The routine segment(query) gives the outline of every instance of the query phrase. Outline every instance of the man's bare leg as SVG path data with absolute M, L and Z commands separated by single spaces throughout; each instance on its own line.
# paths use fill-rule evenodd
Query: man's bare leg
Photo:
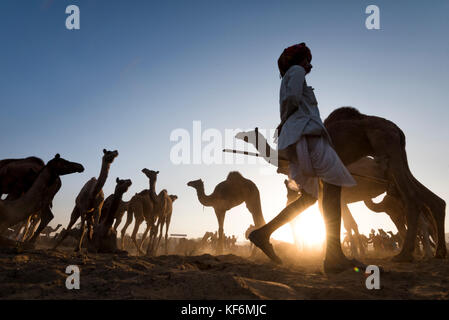
M 317 199 L 311 195 L 303 191 L 298 199 L 291 203 L 285 208 L 273 219 L 268 223 L 260 228 L 250 233 L 248 239 L 258 247 L 274 262 L 278 264 L 282 264 L 282 260 L 276 255 L 272 246 L 269 241 L 271 234 L 280 227 L 294 219 L 297 216 L 306 209 L 315 203 Z
M 326 227 L 326 253 L 324 263 L 324 271 L 327 273 L 334 273 L 343 271 L 355 267 L 363 268 L 365 266 L 356 260 L 350 260 L 346 258 L 342 250 L 340 238 L 341 222 L 341 187 L 323 182 L 324 183 L 323 194 L 323 214 Z

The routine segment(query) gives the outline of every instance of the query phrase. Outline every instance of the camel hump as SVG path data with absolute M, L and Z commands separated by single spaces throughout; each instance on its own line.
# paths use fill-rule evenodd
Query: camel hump
M 240 172 L 236 171 L 233 171 L 229 172 L 229 173 L 226 179 L 227 180 L 240 180 L 245 179 Z
M 332 122 L 334 122 L 342 120 L 359 120 L 363 119 L 365 115 L 361 113 L 355 108 L 347 106 L 343 107 L 341 107 L 335 110 L 325 119 L 324 124 L 325 126 Z

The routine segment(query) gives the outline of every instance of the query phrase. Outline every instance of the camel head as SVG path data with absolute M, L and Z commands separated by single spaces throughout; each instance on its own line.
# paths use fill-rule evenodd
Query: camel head
M 235 135 L 235 138 L 242 140 L 248 143 L 255 144 L 256 140 L 256 131 L 254 130 L 246 132 L 240 132 Z
M 192 187 L 196 189 L 204 186 L 204 184 L 202 180 L 200 179 L 196 179 L 198 180 L 194 180 L 187 183 L 187 187 L 188 186 Z
M 178 196 L 176 195 L 169 195 L 169 196 L 171 199 L 173 203 L 177 198 L 178 200 Z
M 116 180 L 117 185 L 116 183 L 115 193 L 118 194 L 123 194 L 128 191 L 129 187 L 132 185 L 132 181 L 129 179 L 122 180 L 117 177 Z
M 54 158 L 48 162 L 46 166 L 54 173 L 59 176 L 64 175 L 71 174 L 76 172 L 80 173 L 84 171 L 84 167 L 80 164 L 79 163 L 71 162 L 62 158 L 61 158 L 59 154 L 56 154 Z
M 157 177 L 157 176 L 159 173 L 159 171 L 156 171 L 150 170 L 146 168 L 145 168 L 141 170 L 143 174 L 144 173 L 150 180 L 156 181 Z
M 111 164 L 118 155 L 118 151 L 117 150 L 111 151 L 109 151 L 105 149 L 103 149 L 103 153 L 104 153 L 102 160 L 106 163 Z

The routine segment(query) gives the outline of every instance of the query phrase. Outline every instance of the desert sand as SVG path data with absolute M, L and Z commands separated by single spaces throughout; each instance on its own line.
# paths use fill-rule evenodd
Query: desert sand
M 152 258 L 121 254 L 75 254 L 69 247 L 55 251 L 43 248 L 31 250 L 1 250 L 0 255 L 0 299 L 449 299 L 449 260 L 421 260 L 411 263 L 395 263 L 390 261 L 390 257 L 368 257 L 362 260 L 364 263 L 377 265 L 383 268 L 380 279 L 381 290 L 368 290 L 365 285 L 366 274 L 362 271 L 349 270 L 335 275 L 327 275 L 322 272 L 322 256 L 318 254 L 305 256 L 288 243 L 278 243 L 275 247 L 284 261 L 284 265 L 278 266 L 271 263 L 261 253 L 252 258 L 245 251 L 239 250 L 240 255 L 230 254 L 216 256 L 209 254 L 201 254 L 193 256 L 175 255 L 164 255 Z M 77 265 L 80 269 L 80 290 L 68 290 L 65 286 L 66 277 L 65 270 L 68 265 Z

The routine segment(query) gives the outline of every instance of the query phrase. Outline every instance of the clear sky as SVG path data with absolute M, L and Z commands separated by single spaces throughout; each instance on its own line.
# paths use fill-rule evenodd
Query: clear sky
M 201 121 L 202 129 L 215 128 L 222 132 L 226 129 L 275 128 L 279 121 L 279 76 L 276 59 L 287 46 L 304 41 L 312 49 L 314 67 L 306 81 L 314 87 L 322 117 L 326 117 L 335 108 L 345 105 L 354 106 L 364 113 L 378 115 L 394 121 L 406 133 L 409 164 L 415 177 L 447 202 L 449 198 L 448 104 L 449 98 L 449 1 L 229 1 L 101 1 L 1 0 L 0 5 L 0 137 L 1 143 L 0 158 L 37 156 L 46 161 L 59 152 L 63 158 L 83 163 L 85 173 L 62 177 L 63 185 L 54 202 L 55 219 L 50 223 L 67 225 L 78 191 L 91 176 L 98 176 L 103 148 L 118 149 L 120 154 L 113 164 L 104 191 L 108 196 L 115 188 L 115 177 L 132 179 L 133 185 L 123 199 L 128 200 L 134 193 L 148 187 L 147 178 L 139 171 L 145 167 L 160 171 L 157 190 L 164 188 L 180 197 L 174 204 L 171 232 L 196 237 L 218 228 L 212 208 L 203 209 L 187 182 L 202 177 L 207 194 L 232 170 L 237 170 L 257 184 L 260 190 L 265 218 L 269 220 L 284 207 L 286 193 L 282 175 L 262 174 L 259 165 L 208 165 L 204 164 L 176 165 L 170 161 L 170 149 L 176 144 L 170 140 L 170 133 L 180 127 L 192 132 L 193 120 Z M 362 232 L 367 233 L 372 227 L 396 230 L 385 214 L 372 214 L 360 204 L 353 204 L 351 208 Z M 225 232 L 243 238 L 243 233 L 251 222 L 250 215 L 243 205 L 230 211 L 225 222 Z M 71 4 L 78 5 L 81 13 L 80 30 L 67 30 L 65 8 Z M 380 30 L 367 30 L 365 9 L 370 3 L 380 7 Z M 232 141 L 223 141 L 224 145 L 232 147 Z

